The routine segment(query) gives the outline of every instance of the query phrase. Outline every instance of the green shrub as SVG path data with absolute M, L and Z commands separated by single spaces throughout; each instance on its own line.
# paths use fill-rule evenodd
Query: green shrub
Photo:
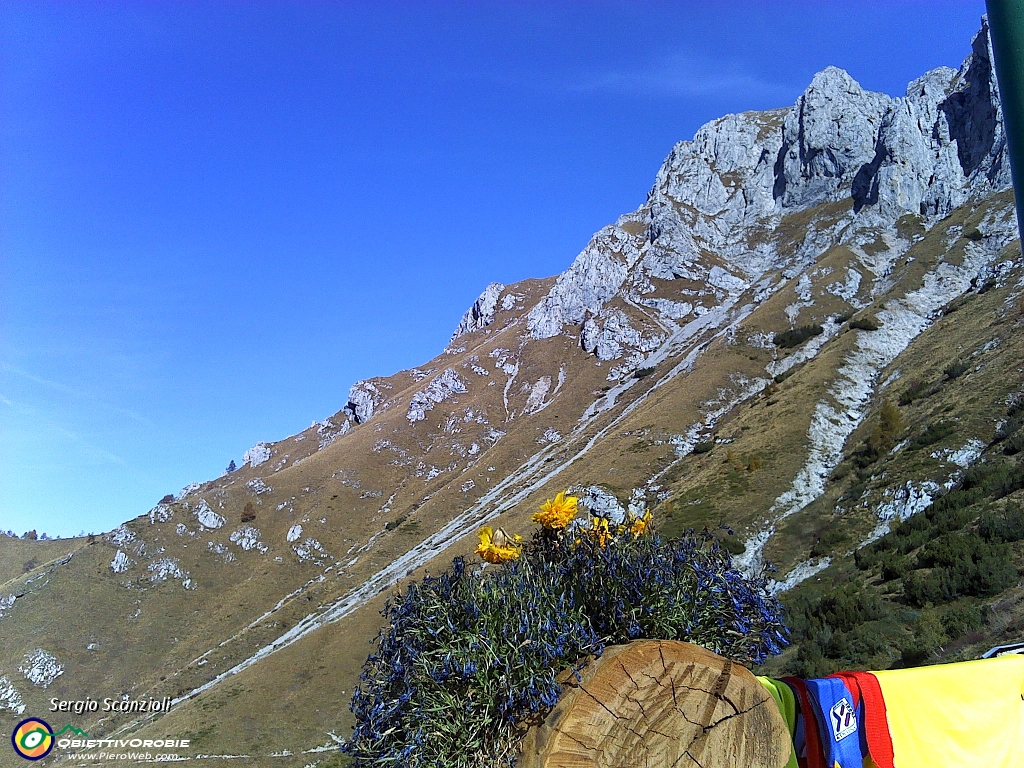
M 774 335 L 774 343 L 781 348 L 793 348 L 798 346 L 811 337 L 822 334 L 824 330 L 822 326 L 817 324 L 808 324 Z
M 952 640 L 982 628 L 984 622 L 984 613 L 980 606 L 971 604 L 962 603 L 951 606 L 945 610 L 941 617 L 941 622 L 946 633 Z
M 923 547 L 917 558 L 918 567 L 952 566 L 972 558 L 985 544 L 984 540 L 975 534 L 962 535 L 958 533 L 947 533 L 929 541 Z
M 642 367 L 637 369 L 634 373 L 634 378 L 639 379 L 649 376 L 655 372 L 655 367 Z
M 996 431 L 994 441 L 997 442 L 1008 438 L 1017 433 L 1024 422 L 1024 398 L 1016 397 L 1007 409 L 1006 415 Z
M 1014 585 L 1017 580 L 1017 569 L 1011 562 L 1009 549 L 1004 545 L 987 544 L 980 536 L 951 534 L 931 542 L 922 551 L 918 564 L 936 566 L 926 574 L 915 570 L 903 579 L 904 593 L 909 604 L 918 606 L 946 604 L 963 597 L 990 597 Z
M 998 543 L 1010 543 L 1024 540 L 1024 509 L 1021 505 L 1010 501 L 1003 510 L 986 512 L 982 514 L 979 521 L 978 532 L 981 537 L 987 541 Z
M 943 316 L 947 316 L 957 311 L 963 307 L 973 299 L 973 294 L 967 293 L 958 297 L 949 303 L 943 310 Z
M 975 464 L 966 471 L 962 482 L 965 489 L 977 489 L 994 499 L 998 499 L 1024 488 L 1024 473 L 1020 464 L 1007 461 L 998 462 L 992 461 L 980 465 Z
M 704 454 L 710 452 L 713 448 L 716 442 L 714 438 L 709 439 L 698 443 L 692 449 L 692 454 Z
M 851 463 L 844 461 L 839 464 L 831 473 L 830 478 L 833 482 L 840 480 L 849 475 L 852 469 Z
M 882 560 L 881 575 L 882 581 L 890 581 L 903 578 L 912 568 L 912 564 L 911 559 L 905 556 L 896 556 Z
M 823 648 L 824 655 L 831 658 L 854 661 L 855 664 L 888 652 L 888 641 L 884 634 L 879 632 L 880 625 L 879 621 L 871 621 L 854 627 L 847 631 L 835 632 Z
M 833 631 L 849 631 L 866 622 L 883 618 L 886 614 L 885 607 L 877 594 L 859 587 L 831 588 L 812 604 L 789 603 L 791 630 L 806 634 L 827 627 Z
M 995 442 L 1004 440 L 1017 433 L 1024 422 L 1024 418 L 1019 415 L 1015 415 L 1004 420 L 999 426 L 995 434 Z
M 954 489 L 935 499 L 925 510 L 892 526 L 892 531 L 854 553 L 859 571 L 880 570 L 884 586 L 872 581 L 860 586 L 833 583 L 846 577 L 841 569 L 831 572 L 830 586 L 805 582 L 785 597 L 797 652 L 786 665 L 791 674 L 820 676 L 842 668 L 885 668 L 892 663 L 919 664 L 932 660 L 946 641 L 979 630 L 985 622 L 985 607 L 973 604 L 973 600 L 993 597 L 1017 584 L 1020 576 L 1013 562 L 1012 543 L 1024 540 L 1024 510 L 1016 500 L 1008 500 L 1002 510 L 991 503 L 1024 487 L 1024 470 L 1018 460 L 990 457 L 971 466 Z M 858 633 L 850 628 L 850 620 L 863 622 Z M 863 608 L 859 614 L 849 609 L 850 601 Z M 902 588 L 902 597 L 892 589 L 895 584 Z M 899 602 L 922 610 L 901 607 Z
M 913 451 L 929 446 L 953 434 L 956 430 L 956 426 L 955 422 L 947 421 L 941 421 L 927 425 L 924 431 L 909 443 L 907 449 Z
M 921 380 L 915 380 L 910 383 L 905 391 L 900 396 L 898 401 L 899 405 L 904 406 L 909 405 L 918 399 L 932 396 L 942 388 L 938 385 L 930 385 L 926 382 Z
M 786 665 L 791 673 L 806 677 L 821 677 L 842 668 L 888 665 L 900 654 L 894 647 L 900 631 L 894 619 L 890 605 L 881 599 L 874 589 L 848 584 L 823 587 L 807 582 L 785 596 L 793 637 L 799 644 L 795 657 Z
M 959 377 L 969 369 L 967 363 L 961 360 L 957 360 L 945 367 L 943 373 L 946 380 L 952 381 Z
M 858 569 L 863 570 L 869 570 L 875 567 L 881 561 L 880 550 L 873 546 L 869 545 L 857 550 L 854 554 L 855 563 Z
M 817 541 L 811 550 L 811 557 L 821 557 L 832 553 L 844 545 L 849 543 L 851 539 L 849 533 L 837 526 L 833 526 L 825 529 L 820 535 Z
M 850 321 L 849 326 L 850 328 L 855 330 L 874 331 L 880 329 L 876 318 L 870 317 L 863 317 Z
M 948 639 L 941 621 L 933 612 L 927 611 L 922 613 L 913 628 L 912 636 L 907 641 L 902 650 L 902 661 L 905 666 L 914 666 L 922 664 L 932 658 L 939 649 Z
M 730 534 L 719 538 L 722 547 L 733 556 L 741 554 L 746 551 L 746 546 L 740 538 L 734 534 Z

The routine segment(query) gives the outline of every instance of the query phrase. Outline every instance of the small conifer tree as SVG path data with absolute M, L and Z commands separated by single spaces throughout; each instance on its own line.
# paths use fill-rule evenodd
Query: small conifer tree
M 895 446 L 899 436 L 905 428 L 905 423 L 899 409 L 890 400 L 886 399 L 881 404 L 878 421 L 868 439 L 868 447 L 874 454 L 879 455 L 890 450 Z

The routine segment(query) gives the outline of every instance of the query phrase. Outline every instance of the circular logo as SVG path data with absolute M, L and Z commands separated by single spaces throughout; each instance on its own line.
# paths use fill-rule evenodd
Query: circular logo
M 52 748 L 54 743 L 52 727 L 43 720 L 38 718 L 29 718 L 20 722 L 12 733 L 11 739 L 14 750 L 22 757 L 29 760 L 38 760 L 48 755 Z

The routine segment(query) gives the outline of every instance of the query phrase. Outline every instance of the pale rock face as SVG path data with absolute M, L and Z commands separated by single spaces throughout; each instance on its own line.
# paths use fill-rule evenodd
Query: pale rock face
M 301 524 L 294 524 L 289 529 L 286 535 L 286 540 L 289 542 L 295 542 L 302 536 L 303 528 Z
M 501 305 L 501 309 L 504 311 L 508 311 L 513 309 L 525 298 L 519 294 L 509 293 L 502 298 Z
M 151 574 L 150 581 L 154 583 L 162 582 L 170 579 L 181 580 L 183 588 L 187 590 L 191 589 L 195 589 L 188 572 L 182 569 L 178 560 L 171 558 L 161 558 L 150 563 L 147 567 Z
M 50 653 L 40 648 L 26 654 L 19 669 L 27 680 L 36 686 L 46 688 L 58 677 L 64 673 L 63 665 Z
M 977 439 L 972 439 L 965 445 L 958 449 L 947 449 L 934 452 L 930 455 L 934 458 L 942 459 L 951 463 L 963 469 L 969 467 L 982 453 L 986 446 L 985 443 Z
M 550 292 L 527 314 L 527 326 L 534 339 L 550 338 L 560 333 L 564 324 L 580 325 L 587 313 L 597 313 L 607 301 L 618 293 L 630 269 L 640 258 L 639 238 L 616 226 L 607 226 L 598 232 L 566 272 L 560 274 Z
M 876 512 L 878 519 L 878 524 L 869 536 L 865 544 L 876 540 L 890 531 L 894 523 L 904 520 L 922 511 L 930 505 L 934 497 L 938 495 L 940 488 L 937 484 L 931 481 L 926 481 L 922 484 L 918 485 L 908 480 L 904 486 L 886 490 L 885 495 L 886 499 L 877 505 Z
M 866 91 L 844 71 L 835 67 L 828 67 L 813 78 L 811 84 L 786 116 L 783 133 L 782 174 L 776 181 L 775 198 L 780 199 L 784 208 L 795 208 L 846 198 L 857 173 L 874 159 L 878 131 L 891 100 L 887 95 Z
M 165 504 L 162 503 L 150 510 L 149 515 L 150 523 L 155 524 L 167 522 L 173 519 L 173 510 Z
M 14 604 L 17 598 L 14 594 L 9 595 L 0 596 L 0 617 L 1 619 Z
M 550 389 L 552 381 L 550 376 L 542 376 L 533 386 L 527 400 L 525 408 L 526 412 L 531 413 L 537 411 L 545 404 L 545 400 Z
M 122 551 L 118 550 L 114 558 L 111 562 L 110 567 L 114 574 L 124 573 L 134 562 Z
M 352 421 L 347 417 L 340 427 L 336 427 L 332 421 L 328 419 L 323 422 L 315 422 L 316 431 L 319 438 L 318 445 L 318 449 L 322 450 L 330 445 L 337 439 L 350 432 Z
M 458 394 L 467 392 L 467 388 L 465 383 L 454 370 L 449 368 L 440 374 L 423 390 L 414 394 L 408 410 L 407 417 L 410 422 L 420 421 L 426 418 L 426 412 L 433 409 L 435 405 L 445 402 Z
M 607 313 L 601 323 L 601 318 L 588 318 L 581 333 L 580 342 L 583 349 L 596 355 L 599 360 L 613 360 L 623 356 L 624 347 L 644 352 L 654 349 L 661 341 L 660 337 L 646 337 L 631 325 L 627 316 L 622 311 L 614 310 Z
M 323 565 L 325 560 L 329 556 L 319 541 L 313 538 L 308 537 L 300 543 L 293 545 L 293 550 L 297 556 L 301 561 L 311 561 L 318 565 Z
M 598 344 L 598 340 L 601 332 L 601 327 L 595 319 L 591 317 L 585 321 L 581 330 L 580 339 L 581 348 L 585 351 L 591 353 L 595 352 Z
M 232 532 L 229 537 L 230 541 L 239 546 L 242 550 L 247 551 L 256 550 L 264 554 L 268 551 L 268 547 L 260 542 L 261 533 L 256 527 L 246 525 Z
M 371 381 L 359 381 L 350 388 L 347 403 L 343 410 L 356 420 L 356 424 L 362 424 L 372 418 L 376 409 L 385 399 L 384 393 Z
M 271 458 L 271 451 L 267 443 L 263 442 L 259 442 L 244 453 L 242 461 L 243 465 L 247 464 L 254 468 L 262 464 Z
M 246 486 L 257 496 L 264 493 L 271 492 L 272 488 L 265 483 L 262 478 L 256 477 L 247 482 Z
M 716 265 L 709 271 L 707 279 L 708 284 L 722 289 L 731 294 L 737 294 L 743 291 L 747 286 L 747 282 L 719 266 Z
M 622 524 L 626 517 L 626 512 L 615 496 L 609 492 L 598 486 L 590 486 L 579 496 L 582 506 L 593 516 L 605 518 L 611 523 L 617 525 Z
M 685 318 L 690 316 L 694 309 L 692 304 L 688 302 L 679 302 L 668 299 L 660 298 L 652 298 L 650 299 L 640 299 L 638 303 L 655 310 L 660 315 L 666 318 L 674 320 Z
M 493 282 L 487 286 L 484 291 L 464 315 L 450 340 L 449 344 L 459 337 L 467 333 L 481 329 L 493 322 L 498 300 L 505 286 L 497 282 Z
M 123 546 L 135 540 L 136 536 L 124 523 L 122 525 L 110 532 L 107 536 L 108 540 L 118 546 Z
M 222 527 L 226 521 L 225 518 L 213 511 L 205 499 L 201 499 L 194 511 L 194 514 L 197 519 L 205 528 L 212 529 L 216 529 Z
M 196 482 L 190 484 L 186 486 L 177 494 L 176 499 L 181 500 L 190 495 L 200 488 L 202 485 L 202 483 Z
M 946 115 L 951 139 L 957 142 L 957 153 L 964 175 L 982 186 L 1006 187 L 1010 184 L 1009 163 L 1005 150 L 1005 133 L 995 73 L 987 20 L 983 20 L 983 27 L 972 43 L 972 53 L 963 64 L 953 81 L 951 94 L 939 107 Z
M 717 236 L 750 218 L 768 215 L 774 212 L 773 171 L 783 138 L 779 130 L 785 111 L 775 110 L 770 112 L 727 115 L 699 128 L 692 141 L 677 143 L 659 172 L 649 201 L 652 205 L 650 240 L 678 251 L 683 258 L 699 256 L 695 242 L 687 234 Z M 678 227 L 680 206 L 684 210 L 683 222 L 694 228 L 688 233 Z M 670 277 L 661 268 L 656 276 Z
M 6 676 L 0 676 L 0 709 L 9 709 L 19 716 L 25 712 L 26 706 L 20 694 L 10 679 Z

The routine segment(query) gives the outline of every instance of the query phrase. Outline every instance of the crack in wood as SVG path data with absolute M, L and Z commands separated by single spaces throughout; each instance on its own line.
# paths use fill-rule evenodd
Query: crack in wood
M 533 760 L 520 763 L 523 768 L 606 768 L 624 766 L 639 768 L 775 768 L 782 764 L 781 744 L 790 742 L 782 717 L 772 710 L 772 700 L 748 670 L 706 650 L 677 641 L 640 641 L 630 646 L 621 646 L 594 665 L 584 680 L 566 696 L 547 721 L 551 736 L 537 739 Z

